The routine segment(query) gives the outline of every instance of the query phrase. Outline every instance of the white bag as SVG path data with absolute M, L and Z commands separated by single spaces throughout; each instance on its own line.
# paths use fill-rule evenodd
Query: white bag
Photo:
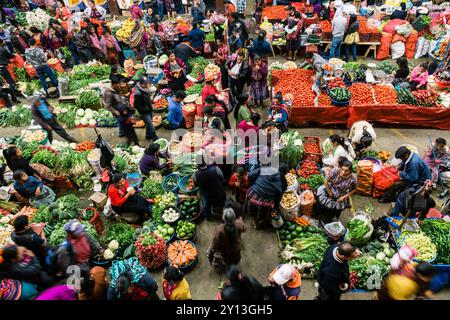
M 402 25 L 398 25 L 395 27 L 396 33 L 406 38 L 408 38 L 412 32 L 413 31 L 413 27 L 407 21 L 406 23 Z
M 399 41 L 390 45 L 391 52 L 391 56 L 393 60 L 395 60 L 403 56 L 404 56 L 405 50 L 405 43 Z
M 432 40 L 431 39 L 430 44 L 428 51 L 428 55 L 431 56 L 432 56 L 435 50 L 438 43 L 438 40 Z
M 425 44 L 429 45 L 427 41 L 426 41 L 424 37 L 419 37 L 418 40 L 416 47 L 416 50 L 414 58 L 417 59 L 421 57 L 422 56 L 422 52 L 424 49 Z M 428 49 L 427 50 L 428 52 Z
M 116 214 L 112 207 L 112 205 L 110 199 L 111 198 L 108 198 L 104 208 L 103 210 L 103 214 L 107 217 L 112 216 Z

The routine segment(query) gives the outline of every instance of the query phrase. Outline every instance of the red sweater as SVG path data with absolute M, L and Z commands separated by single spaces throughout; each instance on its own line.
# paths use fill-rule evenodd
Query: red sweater
M 129 186 L 128 182 L 126 181 L 125 180 L 123 188 L 120 190 L 113 184 L 110 185 L 108 189 L 108 196 L 110 199 L 112 205 L 117 207 L 121 207 L 127 200 L 127 198 L 125 198 L 126 193 L 127 195 L 127 190 Z

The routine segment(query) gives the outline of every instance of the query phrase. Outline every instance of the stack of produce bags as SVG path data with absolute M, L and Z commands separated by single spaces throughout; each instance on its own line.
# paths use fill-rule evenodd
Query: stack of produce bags
M 369 160 L 360 160 L 362 161 L 358 161 L 356 170 L 357 174 L 358 183 L 357 186 L 357 192 L 362 195 L 369 196 L 372 194 L 373 178 L 373 163 Z

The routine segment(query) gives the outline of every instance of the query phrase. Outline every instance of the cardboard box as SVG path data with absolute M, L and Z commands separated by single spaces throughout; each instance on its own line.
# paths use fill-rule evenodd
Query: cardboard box
M 99 192 L 95 192 L 89 199 L 90 200 L 93 202 L 94 206 L 98 208 L 102 208 L 106 205 L 107 199 L 107 195 L 103 193 Z

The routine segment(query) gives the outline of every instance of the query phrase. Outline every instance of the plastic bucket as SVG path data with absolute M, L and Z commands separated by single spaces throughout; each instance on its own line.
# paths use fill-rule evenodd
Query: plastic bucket
M 174 193 L 175 193 L 178 191 L 179 185 L 180 176 L 177 174 L 168 174 L 163 180 L 162 185 L 163 189 L 167 192 L 170 191 Z M 167 185 L 170 179 L 177 179 L 176 185 L 173 187 Z

